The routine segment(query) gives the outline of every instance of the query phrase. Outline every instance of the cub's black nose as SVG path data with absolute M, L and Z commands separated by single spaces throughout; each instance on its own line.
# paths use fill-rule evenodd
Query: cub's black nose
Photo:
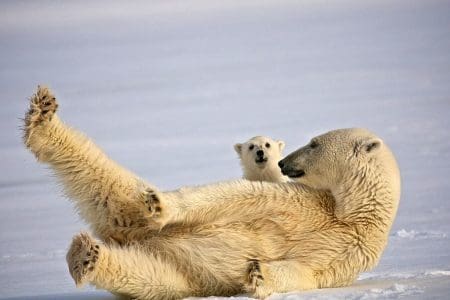
M 281 168 L 285 167 L 284 166 L 284 164 L 282 160 L 281 159 L 278 163 L 278 166 Z
M 264 156 L 264 151 L 263 150 L 259 150 L 256 152 L 257 156 Z

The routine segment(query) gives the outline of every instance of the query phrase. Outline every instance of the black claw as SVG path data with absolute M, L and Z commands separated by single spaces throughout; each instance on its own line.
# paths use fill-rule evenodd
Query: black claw
M 161 212 L 161 207 L 156 207 L 155 210 L 157 212 Z
M 83 266 L 84 264 L 85 266 L 89 264 L 89 261 L 87 260 L 83 262 Z
M 98 249 L 99 249 L 99 245 L 95 245 L 95 248 Z

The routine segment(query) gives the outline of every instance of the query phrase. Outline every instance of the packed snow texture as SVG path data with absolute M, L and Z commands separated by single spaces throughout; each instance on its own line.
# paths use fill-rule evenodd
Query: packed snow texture
M 449 1 L 256 1 L 0 1 L 0 8 L 0 171 L 0 299 L 114 299 L 108 293 L 88 288 L 76 290 L 65 263 L 65 252 L 73 235 L 87 227 L 77 216 L 68 200 L 63 197 L 51 174 L 22 145 L 20 128 L 29 97 L 40 83 L 51 85 L 59 100 L 62 119 L 89 135 L 114 159 L 164 190 L 240 177 L 241 171 L 232 144 L 260 134 L 286 140 L 286 154 L 309 141 L 311 137 L 334 128 L 365 127 L 377 133 L 391 146 L 399 161 L 403 183 L 402 199 L 386 250 L 378 266 L 370 272 L 364 274 L 350 287 L 274 295 L 272 299 L 299 299 L 448 298 L 450 294 L 450 7 Z

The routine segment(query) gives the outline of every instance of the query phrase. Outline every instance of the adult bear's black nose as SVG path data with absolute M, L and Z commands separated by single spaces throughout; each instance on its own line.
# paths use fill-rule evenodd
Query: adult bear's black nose
M 280 168 L 281 170 L 284 166 L 284 164 L 283 160 L 280 160 L 278 163 L 278 165 Z
M 256 152 L 257 156 L 264 156 L 264 151 L 263 150 L 259 150 Z

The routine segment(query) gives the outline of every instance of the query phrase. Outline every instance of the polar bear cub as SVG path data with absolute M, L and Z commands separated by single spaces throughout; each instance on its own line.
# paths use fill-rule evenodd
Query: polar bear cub
M 283 175 L 277 163 L 282 159 L 282 152 L 285 146 L 283 141 L 274 140 L 269 137 L 263 136 L 256 136 L 243 143 L 238 143 L 233 146 L 239 156 L 243 172 L 243 178 L 253 181 L 284 182 L 288 181 L 288 177 Z

